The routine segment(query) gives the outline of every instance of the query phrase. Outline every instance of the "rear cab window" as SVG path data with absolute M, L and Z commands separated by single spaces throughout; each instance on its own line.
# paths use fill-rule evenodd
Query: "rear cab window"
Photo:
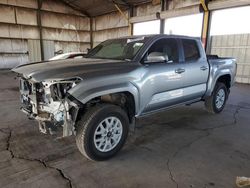
M 185 62 L 196 61 L 201 57 L 198 46 L 196 40 L 188 39 L 182 39 L 182 42 L 184 54 Z

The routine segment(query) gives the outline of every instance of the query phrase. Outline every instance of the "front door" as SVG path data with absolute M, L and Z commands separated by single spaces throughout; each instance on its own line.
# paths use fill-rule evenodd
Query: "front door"
M 144 91 L 141 94 L 140 108 L 141 110 L 140 114 L 146 114 L 163 108 L 177 104 L 180 102 L 180 99 L 183 95 L 183 91 L 182 89 L 185 78 L 185 73 L 182 69 L 184 63 L 179 63 L 179 47 L 176 39 L 168 38 L 160 39 L 153 44 L 149 49 L 146 54 L 143 60 L 144 69 L 146 69 L 146 73 L 140 82 L 141 91 Z M 157 57 L 155 61 L 149 61 L 152 54 L 157 56 L 166 57 L 166 59 L 157 61 Z

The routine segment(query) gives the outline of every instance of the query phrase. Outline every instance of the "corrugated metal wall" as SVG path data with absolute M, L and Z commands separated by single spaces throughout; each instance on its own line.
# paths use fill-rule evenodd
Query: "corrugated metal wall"
M 29 38 L 28 43 L 29 58 L 29 62 L 34 62 L 41 61 L 41 55 L 40 40 L 36 40 L 30 39 Z
M 98 16 L 93 19 L 93 46 L 95 46 L 101 42 L 108 39 L 116 38 L 124 36 L 128 36 L 128 23 L 126 19 L 118 12 L 117 13 L 113 13 L 104 15 L 102 16 Z M 128 11 L 125 12 L 125 14 L 128 15 Z
M 16 65 L 26 63 L 30 61 L 41 61 L 41 54 L 39 38 L 39 31 L 37 25 L 37 1 L 33 0 L 16 0 L 12 1 L 0 0 L 0 68 L 12 68 Z M 64 52 L 77 51 L 84 51 L 88 48 L 90 48 L 90 20 L 85 16 L 65 5 L 59 1 L 47 0 L 43 0 L 42 13 L 41 11 L 42 29 L 42 35 L 43 33 L 45 59 L 51 58 L 49 56 L 54 56 L 56 52 L 60 50 Z
M 95 46 L 101 42 L 108 39 L 116 38 L 130 35 L 128 24 L 127 20 L 118 12 L 114 12 L 116 13 L 105 14 L 107 15 L 98 16 L 93 19 L 93 46 Z M 147 4 L 143 4 L 139 6 L 135 7 L 134 16 L 145 16 L 150 14 L 155 13 L 161 10 L 161 6 L 159 4 L 154 6 L 151 2 Z M 129 11 L 124 11 L 125 15 L 127 16 L 129 15 Z
M 48 60 L 52 57 L 55 56 L 55 46 L 54 41 L 45 40 L 43 41 L 44 53 L 44 60 Z
M 39 30 L 37 26 L 37 1 L 33 0 L 0 0 L 0 68 L 11 68 L 19 64 L 23 64 L 32 61 L 41 61 L 41 53 L 39 37 Z M 42 12 L 41 13 L 43 42 L 45 59 L 47 59 L 54 55 L 59 51 L 67 52 L 74 51 L 84 51 L 90 47 L 91 36 L 90 35 L 90 19 L 78 12 L 65 5 L 59 1 L 49 0 L 43 0 Z M 250 34 L 244 34 L 240 35 L 233 35 L 215 36 L 211 37 L 211 53 L 221 56 L 229 56 L 236 57 L 238 63 L 237 82 L 250 83 Z M 127 20 L 118 12 L 93 17 L 93 47 L 107 39 L 115 38 L 129 35 L 129 29 Z M 151 3 L 136 6 L 133 12 L 134 16 L 131 21 L 142 20 L 146 21 L 156 19 L 156 12 L 161 12 L 161 4 L 152 5 Z M 169 11 L 162 12 L 161 16 L 172 17 L 171 10 L 175 12 L 174 16 L 181 15 L 177 10 L 185 11 L 183 7 L 190 7 L 200 4 L 198 0 L 176 0 L 168 2 Z M 129 15 L 129 11 L 124 11 L 125 15 Z M 192 12 L 191 8 L 187 10 Z
M 250 34 L 239 34 L 235 35 L 231 35 L 213 36 L 211 38 L 211 54 L 216 54 L 222 57 L 233 57 L 237 59 L 237 72 L 236 81 L 242 83 L 250 83 Z
M 18 65 L 19 64 L 24 64 L 28 62 L 28 47 L 27 40 L 15 39 L 0 39 L 0 68 L 5 68 L 14 67 Z

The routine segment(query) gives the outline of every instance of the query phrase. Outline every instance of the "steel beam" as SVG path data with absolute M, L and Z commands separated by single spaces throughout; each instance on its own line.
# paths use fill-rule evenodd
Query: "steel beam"
M 40 46 L 41 50 L 41 59 L 43 62 L 44 58 L 44 52 L 43 37 L 42 29 L 41 16 L 42 0 L 37 0 L 38 7 L 37 12 L 37 23 L 39 31 Z
M 202 27 L 202 37 L 201 35 L 202 42 L 206 51 L 207 51 L 207 44 L 209 39 L 210 23 L 210 12 L 207 5 L 208 3 L 208 1 L 204 0 L 200 0 L 200 2 L 202 9 L 204 13 Z
M 79 13 L 80 14 L 68 13 L 60 12 L 51 10 L 41 9 L 42 12 L 52 13 L 62 15 L 69 15 L 73 16 L 88 17 L 82 12 L 80 12 L 78 11 L 80 10 L 73 9 L 78 12 L 79 12 Z M 17 9 L 24 10 L 37 11 L 37 8 L 34 8 L 21 6 L 10 4 L 5 4 L 0 2 L 0 6 L 7 7 L 12 7 Z M 65 6 L 68 6 L 66 3 Z
M 164 34 L 165 24 L 165 20 L 164 19 L 160 19 L 160 34 Z M 165 0 L 161 0 L 161 11 L 165 11 Z
M 71 3 L 66 0 L 63 0 L 59 2 L 62 2 L 67 6 L 73 9 L 74 10 L 75 10 L 81 13 L 87 17 L 91 17 L 89 13 L 89 12 L 82 10 L 74 5 L 75 4 Z
M 135 8 L 132 4 L 129 9 L 129 20 L 133 17 L 135 16 Z M 133 33 L 133 25 L 130 21 L 130 34 L 132 37 Z
M 92 49 L 94 45 L 93 42 L 93 18 L 92 17 L 88 18 L 90 19 L 90 49 Z
M 132 34 L 132 25 L 130 21 L 130 18 L 120 9 L 118 5 L 114 3 L 115 8 L 117 9 L 120 14 L 125 18 L 123 19 L 126 19 L 128 23 L 128 35 L 131 36 Z

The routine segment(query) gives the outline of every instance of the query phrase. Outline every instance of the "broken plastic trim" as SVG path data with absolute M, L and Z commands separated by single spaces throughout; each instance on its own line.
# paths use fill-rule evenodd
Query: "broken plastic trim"
M 77 99 L 68 93 L 67 93 L 65 98 L 66 98 L 71 102 L 72 102 L 78 106 L 80 108 L 84 107 L 84 104 L 82 103 Z

